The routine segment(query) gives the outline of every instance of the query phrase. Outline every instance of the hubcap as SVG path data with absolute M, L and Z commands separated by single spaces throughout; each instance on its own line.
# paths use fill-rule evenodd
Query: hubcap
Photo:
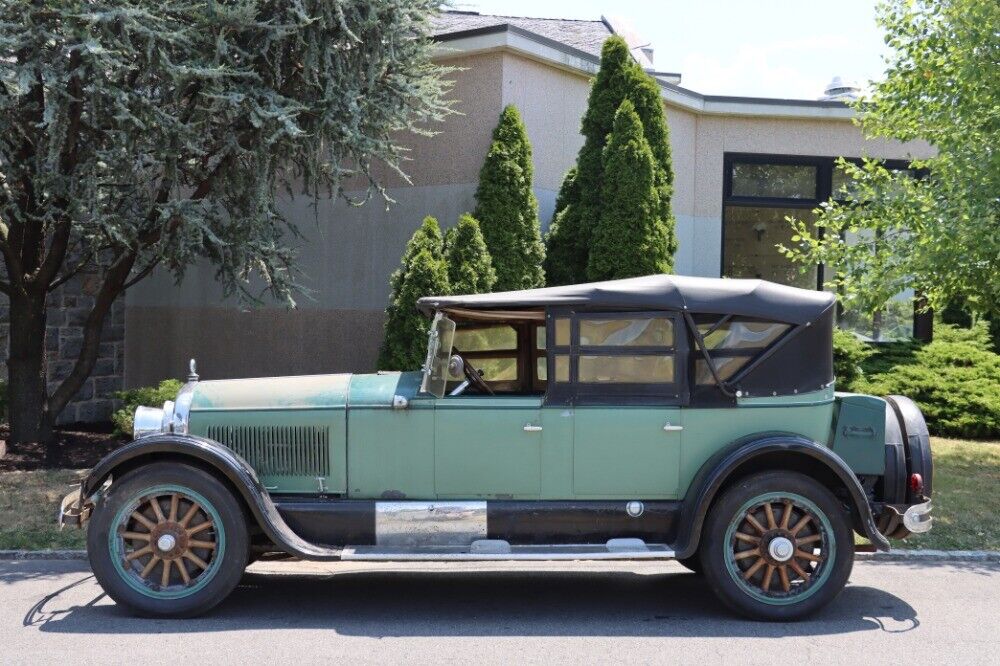
M 173 550 L 176 545 L 176 538 L 170 534 L 163 534 L 157 541 L 157 548 L 163 553 L 165 553 Z
M 769 553 L 773 559 L 779 562 L 786 562 L 791 559 L 794 549 L 792 542 L 788 538 L 779 536 L 771 540 L 768 546 Z

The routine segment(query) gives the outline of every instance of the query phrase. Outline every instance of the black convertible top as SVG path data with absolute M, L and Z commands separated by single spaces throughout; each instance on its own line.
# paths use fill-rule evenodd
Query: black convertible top
M 551 306 L 583 306 L 602 309 L 664 310 L 736 315 L 800 325 L 814 321 L 833 306 L 835 299 L 831 293 L 786 286 L 758 279 L 732 279 L 680 276 L 659 274 L 618 280 L 525 290 L 473 295 L 434 296 L 418 299 L 417 308 L 428 316 L 437 310 L 461 309 L 480 310 L 503 309 L 527 309 Z

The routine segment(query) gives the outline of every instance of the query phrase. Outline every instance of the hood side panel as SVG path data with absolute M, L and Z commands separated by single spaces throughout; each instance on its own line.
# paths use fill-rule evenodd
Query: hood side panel
M 352 374 L 331 374 L 279 377 L 201 381 L 196 384 L 191 407 L 191 411 L 283 409 L 342 409 L 346 407 L 348 391 Z

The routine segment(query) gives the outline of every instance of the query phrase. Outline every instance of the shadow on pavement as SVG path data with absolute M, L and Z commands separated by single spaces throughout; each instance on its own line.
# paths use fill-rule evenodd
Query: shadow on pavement
M 81 602 L 80 586 L 91 577 L 82 574 L 69 585 L 48 594 L 28 611 L 23 624 L 47 632 L 101 634 L 182 633 L 323 628 L 348 636 L 383 637 L 440 636 L 730 636 L 772 637 L 833 635 L 871 630 L 905 632 L 920 626 L 916 611 L 903 600 L 884 591 L 864 586 L 848 586 L 833 604 L 817 615 L 799 623 L 758 623 L 736 618 L 717 602 L 702 578 L 689 573 L 645 574 L 630 572 L 548 572 L 492 571 L 458 572 L 368 571 L 313 575 L 296 575 L 248 573 L 233 594 L 208 615 L 194 620 L 154 620 L 133 618 L 106 601 L 92 582 L 93 598 Z

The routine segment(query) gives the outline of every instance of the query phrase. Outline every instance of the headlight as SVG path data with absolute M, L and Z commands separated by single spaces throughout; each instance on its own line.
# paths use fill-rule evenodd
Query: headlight
M 139 406 L 136 410 L 134 417 L 133 437 L 136 439 L 146 435 L 162 432 L 164 416 L 164 409 L 143 406 Z

